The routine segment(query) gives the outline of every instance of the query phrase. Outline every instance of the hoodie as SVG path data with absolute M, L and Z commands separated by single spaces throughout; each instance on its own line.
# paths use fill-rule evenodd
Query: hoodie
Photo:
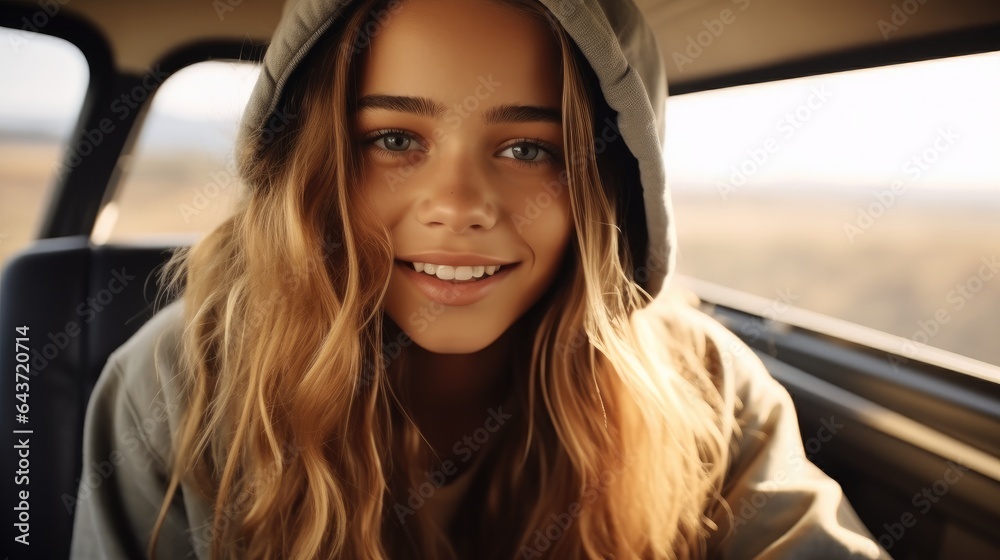
M 733 510 L 732 520 L 715 519 L 729 536 L 709 541 L 712 558 L 889 558 L 859 520 L 837 484 L 806 459 L 791 397 L 743 342 L 715 321 L 693 308 L 685 312 L 685 325 L 697 332 L 706 350 L 706 366 L 716 377 L 735 423 L 742 429 L 731 434 L 733 452 L 722 494 Z M 178 352 L 183 323 L 183 299 L 166 306 L 121 347 L 112 353 L 95 387 L 85 418 L 83 472 L 77 497 L 71 558 L 143 558 L 166 489 L 172 438 L 184 409 L 178 383 Z M 646 240 L 644 288 L 654 296 L 664 291 L 674 267 L 676 243 L 661 148 L 664 139 L 665 67 L 653 33 L 632 0 L 539 0 L 557 18 L 590 64 L 624 142 L 635 158 L 641 183 Z M 347 0 L 294 0 L 288 3 L 265 57 L 262 70 L 245 111 L 237 139 L 238 153 L 256 148 L 267 135 L 291 73 L 351 1 Z M 158 542 L 159 558 L 208 558 L 212 536 L 212 505 L 184 484 L 172 503 Z M 658 298 L 642 312 L 647 336 L 668 338 L 665 298 Z M 458 496 L 451 495 L 432 512 L 446 518 Z M 449 494 L 460 492 L 463 485 L 455 485 Z

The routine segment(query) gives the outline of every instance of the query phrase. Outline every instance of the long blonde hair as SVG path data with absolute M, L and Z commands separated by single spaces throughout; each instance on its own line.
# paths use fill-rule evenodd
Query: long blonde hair
M 287 86 L 284 106 L 273 115 L 286 125 L 259 131 L 256 143 L 240 156 L 241 171 L 249 188 L 233 216 L 189 250 L 177 253 L 165 269 L 175 293 L 184 293 L 186 323 L 179 366 L 187 407 L 174 440 L 170 481 L 149 548 L 151 557 L 169 506 L 182 481 L 215 506 L 211 529 L 193 536 L 210 542 L 212 558 L 515 558 L 688 558 L 702 554 L 709 523 L 705 515 L 720 487 L 728 456 L 722 400 L 695 338 L 678 318 L 668 340 L 651 340 L 642 327 L 640 311 L 653 299 L 643 288 L 637 263 L 646 250 L 640 205 L 621 194 L 638 188 L 635 160 L 620 139 L 595 150 L 595 126 L 612 116 L 582 55 L 548 11 L 532 0 L 495 0 L 550 23 L 562 49 L 564 131 L 570 200 L 576 229 L 565 264 L 549 291 L 515 326 L 521 337 L 512 383 L 514 409 L 458 509 L 448 540 L 422 510 L 403 523 L 393 510 L 436 464 L 420 447 L 421 435 L 407 413 L 403 362 L 388 351 L 399 331 L 381 312 L 394 256 L 388 231 L 377 226 L 353 188 L 362 172 L 350 116 L 361 33 L 379 7 L 379 0 L 363 0 L 315 46 Z

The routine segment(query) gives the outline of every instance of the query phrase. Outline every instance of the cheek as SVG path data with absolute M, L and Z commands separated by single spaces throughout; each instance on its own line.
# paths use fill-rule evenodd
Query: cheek
M 386 227 L 391 229 L 392 225 L 401 211 L 402 197 L 389 186 L 376 170 L 374 176 L 370 175 L 360 184 L 362 202 L 366 205 L 368 210 L 366 214 Z
M 574 231 L 572 215 L 567 193 L 563 192 L 560 196 L 551 197 L 549 202 L 541 211 L 537 218 L 523 228 L 522 236 L 540 262 L 535 264 L 545 269 L 555 268 L 558 263 L 559 258 L 564 252 Z M 545 194 L 536 198 L 540 209 L 549 195 Z
M 570 196 L 566 186 L 554 193 L 546 192 L 552 196 L 552 200 L 551 209 L 552 219 L 547 221 L 545 228 L 545 234 L 552 237 L 553 240 L 558 240 L 558 244 L 560 248 L 564 246 L 573 232 L 574 228 Z
M 551 251 L 558 255 L 562 253 L 569 241 L 570 237 L 573 232 L 573 223 L 569 210 L 560 208 L 557 218 L 546 224 L 544 230 L 544 234 L 550 246 Z

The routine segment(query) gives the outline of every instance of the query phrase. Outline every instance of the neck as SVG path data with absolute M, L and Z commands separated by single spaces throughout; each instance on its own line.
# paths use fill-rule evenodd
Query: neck
M 471 435 L 491 417 L 491 409 L 496 410 L 506 402 L 512 383 L 514 329 L 510 329 L 491 345 L 477 352 L 468 354 L 437 354 L 415 345 L 409 349 L 406 362 L 410 408 L 414 420 L 433 450 L 443 459 L 452 456 L 455 445 Z
M 513 335 L 509 330 L 489 346 L 477 352 L 468 354 L 438 354 L 414 345 L 407 356 L 410 402 L 415 407 L 436 409 L 442 412 L 462 412 L 485 411 L 485 407 L 497 405 L 502 402 L 511 379 Z

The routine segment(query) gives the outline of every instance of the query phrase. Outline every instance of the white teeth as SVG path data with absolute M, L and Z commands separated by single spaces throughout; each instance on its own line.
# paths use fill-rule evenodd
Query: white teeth
M 449 265 L 440 265 L 429 263 L 413 262 L 414 269 L 418 272 L 422 272 L 439 278 L 443 280 L 453 280 L 466 281 L 475 278 L 482 278 L 484 275 L 491 276 L 500 270 L 502 265 L 451 266 Z
M 446 280 L 451 280 L 455 278 L 455 267 L 446 265 L 438 265 L 436 275 L 439 279 Z

